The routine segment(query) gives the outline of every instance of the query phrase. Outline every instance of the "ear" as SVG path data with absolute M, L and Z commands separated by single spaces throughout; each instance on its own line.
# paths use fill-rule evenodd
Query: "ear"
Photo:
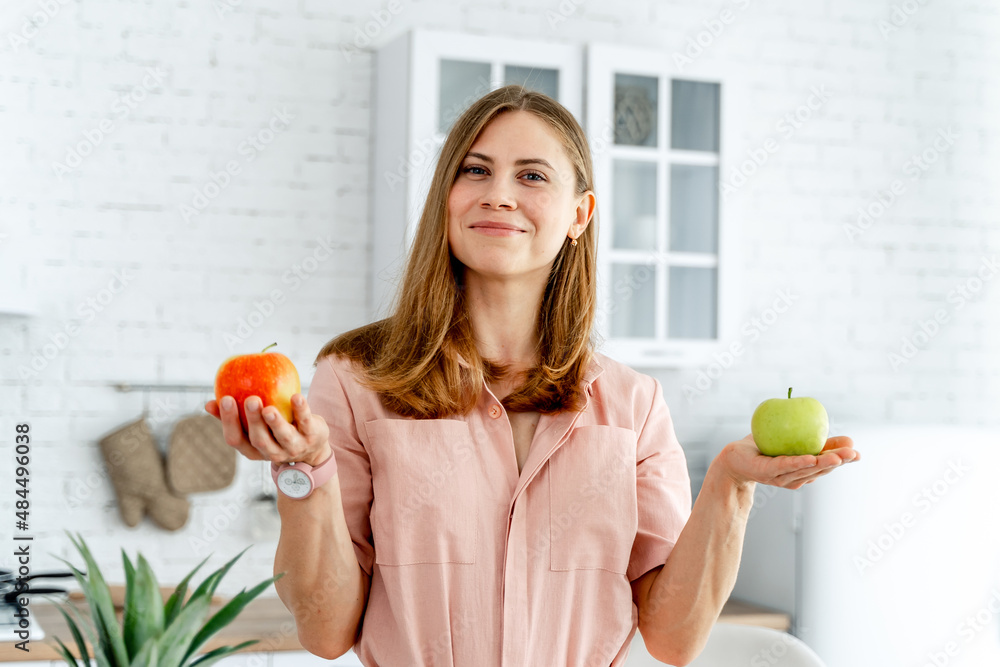
M 596 209 L 596 196 L 593 191 L 588 190 L 581 196 L 576 209 L 576 218 L 569 228 L 569 234 L 574 238 L 578 238 L 584 232 L 591 220 Z

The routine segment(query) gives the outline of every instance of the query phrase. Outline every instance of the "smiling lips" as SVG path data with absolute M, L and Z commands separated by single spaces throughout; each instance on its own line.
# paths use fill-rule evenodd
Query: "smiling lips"
M 470 227 L 487 235 L 494 236 L 511 236 L 522 233 L 525 231 L 511 224 L 494 221 L 480 221 L 482 222 L 473 223 Z

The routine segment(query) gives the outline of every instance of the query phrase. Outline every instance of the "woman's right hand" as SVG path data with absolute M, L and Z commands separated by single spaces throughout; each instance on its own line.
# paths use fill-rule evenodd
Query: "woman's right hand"
M 243 430 L 235 400 L 232 396 L 222 396 L 221 406 L 214 398 L 205 404 L 206 411 L 222 422 L 225 441 L 250 460 L 268 460 L 275 464 L 303 461 L 312 466 L 319 465 L 328 459 L 332 452 L 329 442 L 329 427 L 322 417 L 311 412 L 306 400 L 299 392 L 292 396 L 294 425 L 288 422 L 274 406 L 268 406 L 261 411 L 262 400 L 256 396 L 250 396 L 243 402 L 248 424 L 247 432 Z

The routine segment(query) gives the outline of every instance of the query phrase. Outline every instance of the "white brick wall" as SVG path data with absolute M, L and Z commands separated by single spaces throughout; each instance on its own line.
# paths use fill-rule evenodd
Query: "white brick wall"
M 222 492 L 194 497 L 190 524 L 173 535 L 152 527 L 124 528 L 105 480 L 80 497 L 79 482 L 104 471 L 96 439 L 141 413 L 145 397 L 110 388 L 118 381 L 211 383 L 218 364 L 231 353 L 224 340 L 276 288 L 286 297 L 239 351 L 254 351 L 276 340 L 309 382 L 314 354 L 332 335 L 367 322 L 370 54 L 363 51 L 346 60 L 340 50 L 384 3 L 242 1 L 220 17 L 215 2 L 141 4 L 119 0 L 69 1 L 16 50 L 9 39 L 38 8 L 36 1 L 8 2 L 0 26 L 0 265 L 5 289 L 36 289 L 42 313 L 33 320 L 0 319 L 0 440 L 6 453 L 16 419 L 30 421 L 36 440 L 33 497 L 36 568 L 60 566 L 48 554 L 72 557 L 63 529 L 80 530 L 120 573 L 118 548 L 141 549 L 167 582 L 175 581 L 201 558 L 191 544 L 230 501 L 259 489 L 261 467 L 243 460 L 238 484 Z M 705 393 L 689 403 L 681 392 L 700 371 L 658 371 L 682 441 L 714 448 L 747 432 L 753 407 L 790 386 L 824 401 L 834 420 L 1000 422 L 1000 366 L 995 333 L 1000 313 L 1000 276 L 958 311 L 945 297 L 1000 247 L 996 200 L 1000 16 L 992 3 L 928 3 L 885 39 L 876 22 L 889 19 L 892 3 L 763 1 L 703 3 L 690 1 L 620 3 L 588 0 L 553 27 L 547 17 L 560 3 L 488 2 L 464 4 L 411 0 L 376 39 L 380 43 L 417 26 L 573 42 L 604 40 L 661 50 L 668 59 L 726 7 L 737 16 L 694 63 L 721 63 L 750 83 L 752 106 L 725 110 L 746 120 L 730 149 L 736 157 L 761 146 L 782 116 L 805 102 L 814 86 L 826 85 L 832 96 L 739 191 L 730 205 L 745 244 L 739 324 L 761 315 L 779 289 L 794 285 L 800 301 L 757 338 Z M 953 316 L 919 354 L 895 372 L 886 357 L 941 307 Z M 271 574 L 274 542 L 253 547 L 228 581 L 228 592 Z M 854 242 L 843 230 L 898 178 L 907 190 Z M 171 407 L 155 429 L 164 445 L 173 421 L 199 409 L 207 394 L 154 394 L 145 398 Z M 216 566 L 251 541 L 245 511 L 229 521 L 212 545 Z M 234 160 L 241 171 L 187 224 L 178 210 Z M 959 139 L 914 181 L 906 171 L 907 160 L 931 147 L 940 127 L 957 130 Z M 281 278 L 328 236 L 339 246 L 296 290 Z M 105 122 L 114 124 L 77 168 L 59 179 L 52 166 Z M 251 162 L 239 145 L 266 127 L 277 108 L 295 116 Z M 49 360 L 43 348 L 74 322 L 79 328 Z M 10 536 L 11 498 L 0 497 L 0 537 Z M 103 293 L 116 270 L 134 276 L 119 293 Z M 43 367 L 25 383 L 17 373 L 34 359 Z M 60 494 L 75 488 L 79 502 L 69 513 Z M 89 298 L 101 305 L 88 322 L 81 315 Z M 149 71 L 163 71 L 162 83 L 147 86 Z

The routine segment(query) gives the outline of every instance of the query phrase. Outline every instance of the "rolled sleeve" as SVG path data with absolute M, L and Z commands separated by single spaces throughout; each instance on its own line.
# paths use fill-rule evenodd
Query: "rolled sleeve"
M 308 401 L 311 411 L 324 418 L 329 427 L 330 435 L 329 441 L 336 458 L 341 495 L 346 521 L 360 566 L 371 577 L 375 554 L 370 519 L 370 512 L 373 496 L 372 478 L 369 454 L 359 436 L 355 414 L 344 381 L 345 374 L 349 373 L 348 360 L 330 355 L 322 359 L 318 364 L 308 392 Z
M 690 514 L 692 503 L 690 481 L 684 452 L 676 436 L 668 407 L 663 397 L 661 384 L 657 379 L 650 377 L 653 383 L 652 400 L 648 414 L 637 437 L 636 470 L 638 525 L 626 577 L 632 581 L 666 562 Z

